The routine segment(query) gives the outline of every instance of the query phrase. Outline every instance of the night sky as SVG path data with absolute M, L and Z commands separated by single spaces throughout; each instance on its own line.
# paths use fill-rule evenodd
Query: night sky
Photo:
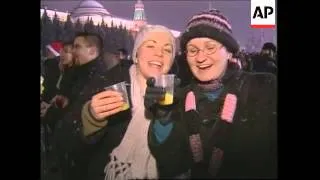
M 209 1 L 202 0 L 192 1 L 159 1 L 143 0 L 148 23 L 153 24 L 159 24 L 164 25 L 174 30 L 183 31 L 188 20 L 192 15 L 201 11 L 209 8 Z M 276 30 L 270 29 L 259 30 L 250 28 L 250 0 L 213 0 L 213 7 L 223 12 L 230 21 L 233 29 L 235 36 L 241 44 L 241 46 L 245 46 L 252 33 L 253 33 L 256 38 L 259 38 L 262 31 L 264 32 L 264 41 L 276 42 Z M 133 19 L 134 5 L 137 1 L 111 0 L 105 0 L 103 1 L 99 1 L 105 8 L 108 12 L 116 16 L 128 19 Z M 49 9 L 60 11 L 72 11 L 79 4 L 80 0 L 76 1 L 64 0 L 51 0 L 49 1 L 41 1 L 41 7 L 45 6 Z

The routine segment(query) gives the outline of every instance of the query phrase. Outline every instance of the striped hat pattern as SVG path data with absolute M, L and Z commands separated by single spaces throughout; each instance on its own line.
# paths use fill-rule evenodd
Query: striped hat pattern
M 219 42 L 225 46 L 230 52 L 234 54 L 239 51 L 239 44 L 233 36 L 232 29 L 231 25 L 226 17 L 218 10 L 213 9 L 211 10 L 202 12 L 195 15 L 188 21 L 186 31 L 182 34 L 180 43 L 182 52 L 185 52 L 186 45 L 191 39 L 201 37 L 207 37 L 215 40 Z

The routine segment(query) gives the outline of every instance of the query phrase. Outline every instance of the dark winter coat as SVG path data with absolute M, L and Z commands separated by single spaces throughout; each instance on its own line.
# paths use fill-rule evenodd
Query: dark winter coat
M 80 134 L 81 122 L 80 118 L 82 105 L 92 96 L 93 92 L 89 92 L 90 94 L 85 95 L 86 91 L 91 85 L 94 80 L 103 76 L 106 71 L 103 61 L 99 58 L 98 58 L 88 63 L 75 68 L 74 71 L 75 75 L 72 82 L 72 87 L 68 96 L 69 100 L 69 105 L 60 112 L 60 116 L 56 117 L 54 120 L 58 122 L 55 123 L 54 136 L 54 142 L 55 152 L 59 159 L 62 170 L 64 175 L 64 179 L 77 179 L 79 180 L 84 177 L 86 170 L 87 158 L 88 149 L 85 143 L 82 142 Z
M 60 86 L 58 90 L 57 94 L 62 95 L 66 97 L 69 97 L 72 92 L 72 87 L 77 77 L 77 68 L 74 66 L 65 69 L 62 75 L 62 78 L 60 82 Z
M 108 118 L 108 126 L 101 128 L 94 133 L 87 137 L 84 137 L 82 128 L 83 128 L 81 113 L 84 105 L 97 93 L 103 91 L 105 87 L 124 81 L 130 83 L 129 70 L 130 64 L 124 64 L 121 63 L 108 71 L 95 77 L 82 92 L 82 96 L 81 100 L 77 100 L 73 109 L 66 115 L 64 119 L 69 125 L 65 125 L 64 132 L 66 133 L 61 133 L 61 137 L 64 141 L 64 151 L 67 152 L 69 159 L 68 158 L 69 165 L 68 169 L 69 177 L 80 180 L 87 180 L 104 179 L 104 168 L 108 160 L 109 154 L 115 147 L 119 145 L 125 132 L 131 117 L 131 111 L 129 110 L 121 112 Z M 130 98 L 130 86 L 127 91 Z
M 252 57 L 251 66 L 251 71 L 254 72 L 258 72 L 271 73 L 276 74 L 277 72 L 277 68 L 275 60 L 270 57 L 266 55 L 257 55 Z
M 89 122 L 88 118 L 94 121 L 94 119 L 89 112 L 88 103 L 83 107 L 83 114 L 88 114 L 85 119 L 82 115 L 82 120 L 84 124 L 83 128 L 83 132 L 90 131 L 90 133 L 85 133 L 84 141 L 92 148 L 92 152 L 90 160 L 88 164 L 88 180 L 103 180 L 105 176 L 104 171 L 106 164 L 110 161 L 109 156 L 113 149 L 119 145 L 125 133 L 129 123 L 131 119 L 131 110 L 129 109 L 125 111 L 120 112 L 109 117 L 108 118 L 107 124 L 104 122 L 94 125 Z M 97 91 L 103 91 L 105 87 L 124 81 L 130 84 L 130 80 L 129 69 L 132 63 L 121 63 L 121 62 L 106 73 L 104 77 L 96 81 L 94 87 L 96 87 Z M 127 91 L 129 100 L 131 105 L 130 86 L 127 86 Z
M 56 95 L 62 95 L 68 98 L 71 105 L 72 101 L 70 98 L 69 98 L 71 94 L 77 92 L 73 88 L 76 78 L 76 68 L 68 68 L 63 74 L 60 83 L 60 88 L 57 88 Z M 45 117 L 42 120 L 42 122 L 48 124 L 53 131 L 56 121 L 62 117 L 65 112 L 65 109 L 58 108 L 54 105 L 52 105 L 48 110 Z
M 56 95 L 57 91 L 56 85 L 58 81 L 60 75 L 59 62 L 59 58 L 61 57 L 57 57 L 52 59 L 47 59 L 44 63 L 43 68 L 44 66 L 44 83 L 43 81 L 44 90 L 42 96 L 43 101 L 49 103 L 54 96 Z
M 125 134 L 128 126 L 131 119 L 131 111 L 129 108 L 128 110 L 120 112 L 109 117 L 108 118 L 107 124 L 101 125 L 97 127 L 92 126 L 91 128 L 95 128 L 96 133 L 92 133 L 86 137 L 86 142 L 90 144 L 93 149 L 91 158 L 89 163 L 88 170 L 88 180 L 104 180 L 105 175 L 104 170 L 106 164 L 110 161 L 109 156 L 113 149 L 117 147 L 120 143 Z M 110 70 L 106 75 L 106 77 L 111 77 L 102 81 L 98 84 L 101 88 L 109 86 L 120 82 L 125 81 L 130 85 L 130 80 L 129 69 L 130 65 L 120 63 Z M 130 86 L 127 86 L 127 91 L 130 104 L 132 104 L 131 101 Z M 88 115 L 89 113 L 88 103 L 84 110 Z M 83 119 L 83 122 L 86 121 L 88 122 L 88 119 Z M 88 116 L 93 119 L 95 119 L 90 115 Z M 129 106 L 132 107 L 132 105 Z M 88 128 L 88 126 L 85 127 Z
M 275 77 L 271 74 L 255 74 L 238 71 L 228 71 L 227 75 L 223 79 L 223 91 L 218 99 L 213 102 L 209 101 L 196 84 L 192 84 L 184 88 L 180 93 L 184 98 L 188 92 L 192 91 L 195 93 L 197 109 L 199 116 L 192 119 L 189 113 L 184 111 L 184 100 L 180 101 L 177 108 L 173 113 L 171 117 L 173 121 L 173 128 L 167 139 L 160 145 L 155 136 L 153 126 L 155 122 L 154 119 L 149 130 L 149 147 L 157 162 L 160 178 L 169 177 L 175 177 L 187 172 L 191 169 L 191 174 L 192 178 L 257 178 L 261 177 L 270 178 L 277 178 L 277 118 L 276 114 L 277 88 Z M 219 114 L 222 108 L 224 99 L 227 93 L 236 94 L 238 98 L 237 107 L 234 118 L 233 123 L 229 124 L 221 119 Z M 198 128 L 200 135 L 203 152 L 203 161 L 196 163 L 192 160 L 192 155 L 189 141 L 190 129 L 193 131 Z

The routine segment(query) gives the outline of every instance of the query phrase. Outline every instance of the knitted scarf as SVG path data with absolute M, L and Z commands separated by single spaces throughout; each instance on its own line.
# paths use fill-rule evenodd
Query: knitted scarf
M 132 118 L 129 124 L 126 132 L 119 146 L 114 149 L 110 155 L 111 161 L 105 166 L 105 174 L 106 172 L 105 180 L 115 180 L 138 179 L 157 179 L 158 176 L 156 166 L 156 162 L 153 156 L 152 156 L 148 147 L 148 139 L 147 137 L 150 120 L 145 118 L 144 112 L 145 112 L 143 99 L 145 92 L 141 89 L 138 80 L 137 73 L 137 67 L 134 65 L 132 65 L 129 70 L 131 82 L 131 86 L 132 114 Z

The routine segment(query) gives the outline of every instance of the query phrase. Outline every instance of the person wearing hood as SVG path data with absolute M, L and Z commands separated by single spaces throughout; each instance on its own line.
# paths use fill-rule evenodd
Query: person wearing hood
M 149 148 L 156 160 L 160 178 L 252 178 L 277 178 L 277 118 L 276 114 L 277 88 L 275 75 L 262 73 L 256 74 L 241 71 L 238 66 L 230 61 L 239 50 L 239 45 L 232 33 L 231 25 L 227 18 L 218 10 L 210 10 L 194 15 L 189 21 L 186 29 L 182 34 L 180 44 L 185 57 L 193 76 L 193 80 L 189 85 L 175 93 L 175 102 L 169 106 L 164 106 L 157 103 L 163 96 L 163 92 L 153 85 L 152 79 L 148 79 L 148 85 L 145 100 L 146 109 L 155 113 L 149 128 Z

